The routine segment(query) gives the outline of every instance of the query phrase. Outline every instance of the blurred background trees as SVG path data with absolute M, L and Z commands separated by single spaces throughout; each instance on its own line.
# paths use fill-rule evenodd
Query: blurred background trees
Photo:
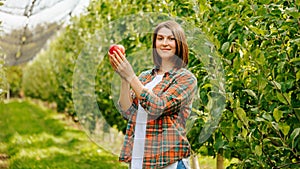
M 215 156 L 219 155 L 227 159 L 237 158 L 239 162 L 231 164 L 228 168 L 298 168 L 300 161 L 299 155 L 300 145 L 299 141 L 300 125 L 300 90 L 299 86 L 300 70 L 299 46 L 300 42 L 299 29 L 300 25 L 299 0 L 276 1 L 269 0 L 257 1 L 198 1 L 194 0 L 182 2 L 178 0 L 152 1 L 146 0 L 122 1 L 102 0 L 100 1 L 91 1 L 86 14 L 72 18 L 71 22 L 49 45 L 47 49 L 39 53 L 36 58 L 25 65 L 18 67 L 6 67 L 11 95 L 18 96 L 21 90 L 26 96 L 56 103 L 58 112 L 67 112 L 77 120 L 72 95 L 74 70 L 79 57 L 88 44 L 93 44 L 94 36 L 98 30 L 104 30 L 109 23 L 129 15 L 137 15 L 141 13 L 156 12 L 191 23 L 203 33 L 203 45 L 212 50 L 199 52 L 196 47 L 191 49 L 189 69 L 198 77 L 198 92 L 197 109 L 193 113 L 194 120 L 188 136 L 189 136 L 194 153 L 209 156 Z M 89 86 L 93 86 L 96 94 L 96 102 L 101 112 L 108 124 L 119 131 L 124 132 L 126 122 L 120 115 L 114 105 L 111 85 L 114 78 L 114 73 L 108 63 L 107 57 L 98 58 L 101 62 L 97 67 L 96 77 L 91 79 Z M 211 108 L 212 90 L 216 85 L 212 81 L 215 74 L 208 72 L 204 63 L 208 60 L 200 60 L 212 54 L 213 58 L 221 61 L 222 71 L 224 75 L 226 93 L 219 92 L 227 100 L 220 120 L 212 135 L 204 143 L 200 139 L 200 134 L 205 124 L 211 115 L 211 109 L 215 110 L 223 105 L 214 104 Z M 132 25 L 124 23 L 124 29 L 128 31 L 125 39 L 120 35 L 114 35 L 116 39 L 122 39 L 121 43 L 125 46 L 128 57 L 139 50 L 151 48 L 151 37 L 146 34 L 138 34 Z M 139 60 L 132 58 L 131 62 L 137 67 L 150 68 L 152 62 L 150 54 Z M 95 112 L 90 112 L 92 117 L 89 131 L 97 130 Z M 106 46 L 101 47 L 104 51 L 112 42 L 108 40 Z M 93 56 L 91 62 L 97 63 L 97 56 Z M 138 74 L 143 70 L 136 70 Z

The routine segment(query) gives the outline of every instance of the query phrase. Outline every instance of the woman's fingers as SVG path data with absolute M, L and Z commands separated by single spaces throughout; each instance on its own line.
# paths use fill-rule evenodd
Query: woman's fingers
M 114 50 L 114 55 L 116 59 L 116 60 L 118 63 L 117 62 L 118 67 L 121 66 L 126 66 L 124 65 L 129 64 L 128 60 L 126 59 L 125 54 L 123 54 L 118 48 L 115 52 Z
M 122 53 L 120 49 L 117 49 L 117 53 L 119 54 L 120 58 L 122 61 L 126 61 L 127 60 L 125 56 L 125 53 Z
M 120 64 L 126 60 L 126 58 L 125 58 L 123 53 L 118 49 L 115 51 L 114 52 L 114 53 L 119 64 Z
M 130 81 L 135 74 L 133 69 L 132 68 L 131 64 L 130 64 L 123 53 L 119 50 L 113 52 L 115 53 L 113 54 L 108 53 L 110 62 L 114 69 L 120 76 L 122 78 L 126 80 L 126 81 Z
M 116 60 L 114 54 L 111 54 L 108 52 L 110 64 L 111 64 L 114 70 L 117 70 L 117 66 L 118 66 L 116 62 Z
M 111 54 L 108 52 L 110 62 L 116 72 L 118 72 L 119 75 L 124 78 L 128 76 L 126 75 L 131 72 L 130 69 L 131 71 L 131 66 L 130 64 L 123 53 L 118 49 L 115 52 L 114 50 L 114 54 Z

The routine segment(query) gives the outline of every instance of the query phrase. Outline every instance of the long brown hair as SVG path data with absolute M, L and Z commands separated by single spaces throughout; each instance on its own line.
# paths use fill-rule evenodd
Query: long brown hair
M 153 41 L 152 45 L 153 51 L 153 59 L 155 66 L 161 66 L 161 58 L 157 52 L 156 47 L 156 42 L 157 34 L 160 29 L 164 27 L 171 30 L 172 33 L 175 38 L 176 44 L 176 49 L 175 56 L 177 56 L 178 57 L 175 62 L 175 66 L 176 68 L 180 68 L 185 67 L 188 63 L 188 47 L 184 31 L 180 25 L 177 22 L 169 20 L 161 23 L 157 25 L 154 31 L 153 36 Z

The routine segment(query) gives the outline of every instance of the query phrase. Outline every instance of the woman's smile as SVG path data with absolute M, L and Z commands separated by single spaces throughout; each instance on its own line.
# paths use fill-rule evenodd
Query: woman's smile
M 156 41 L 156 48 L 157 52 L 160 56 L 162 59 L 167 58 L 173 57 L 176 51 L 176 41 L 174 36 L 171 30 L 167 28 L 163 27 L 165 28 L 162 28 L 158 31 Z

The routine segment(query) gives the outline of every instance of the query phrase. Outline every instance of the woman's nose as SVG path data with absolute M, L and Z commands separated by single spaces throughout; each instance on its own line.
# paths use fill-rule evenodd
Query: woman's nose
M 168 39 L 166 38 L 164 38 L 163 43 L 163 45 L 168 45 Z

